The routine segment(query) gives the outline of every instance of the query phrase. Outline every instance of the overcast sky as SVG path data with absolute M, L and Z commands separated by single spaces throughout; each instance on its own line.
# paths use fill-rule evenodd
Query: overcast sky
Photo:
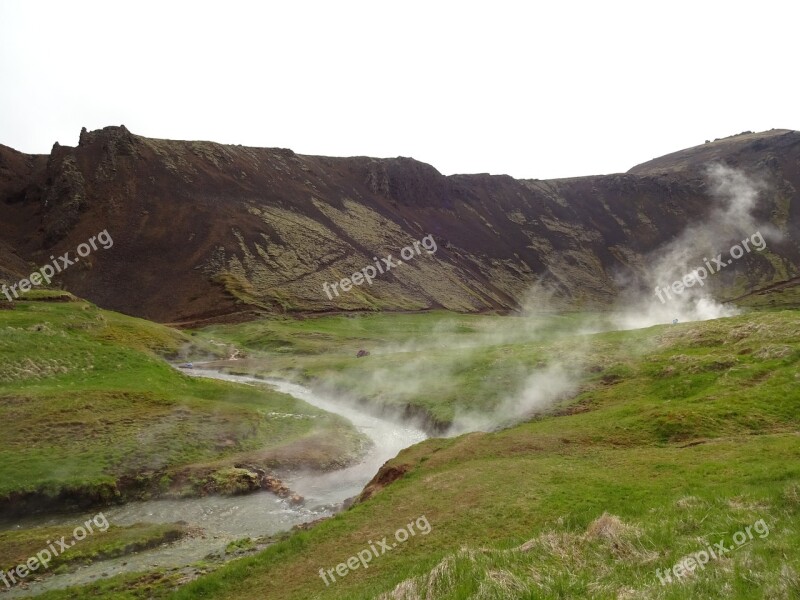
M 409 156 L 430 163 L 444 173 L 488 172 L 540 178 L 620 172 L 656 156 L 746 130 L 800 129 L 797 2 L 503 2 L 371 1 L 282 2 L 159 2 L 0 0 L 0 143 L 31 153 L 48 153 L 54 141 L 76 146 L 80 129 L 123 124 L 136 134 L 159 138 L 212 140 L 225 143 L 290 148 L 299 153 L 329 155 Z

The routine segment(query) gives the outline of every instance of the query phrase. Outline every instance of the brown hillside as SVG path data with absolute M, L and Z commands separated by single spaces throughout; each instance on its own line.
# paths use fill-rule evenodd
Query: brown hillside
M 123 126 L 82 133 L 77 148 L 55 145 L 49 156 L 29 156 L 0 145 L 0 278 L 11 282 L 25 266 L 44 264 L 106 228 L 115 241 L 112 249 L 96 251 L 63 273 L 58 283 L 104 307 L 164 322 L 186 322 L 262 311 L 277 312 L 375 309 L 414 310 L 441 307 L 461 311 L 514 308 L 534 281 L 547 283 L 570 306 L 606 305 L 618 295 L 614 276 L 629 269 L 646 269 L 646 255 L 706 214 L 709 204 L 701 169 L 711 160 L 731 163 L 769 180 L 774 192 L 765 194 L 759 216 L 777 223 L 787 234 L 782 243 L 769 249 L 785 264 L 800 265 L 800 199 L 800 133 L 782 130 L 727 138 L 645 163 L 624 174 L 543 181 L 484 175 L 443 176 L 432 167 L 412 159 L 334 158 L 298 155 L 290 150 L 241 147 L 211 143 L 151 139 L 133 135 Z M 331 301 L 322 291 L 322 283 L 336 281 L 409 244 L 431 233 L 439 246 L 434 256 L 424 254 Z M 753 256 L 762 273 L 773 273 L 772 285 L 781 279 L 765 256 Z

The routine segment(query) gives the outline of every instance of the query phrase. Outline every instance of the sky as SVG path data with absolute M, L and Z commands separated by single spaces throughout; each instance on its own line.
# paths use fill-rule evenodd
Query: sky
M 386 157 L 407 156 L 432 164 L 442 173 L 492 173 L 539 179 L 619 172 L 657 156 L 747 130 L 800 129 L 797 29 L 800 4 L 788 1 L 558 2 L 348 1 L 101 1 L 0 0 L 0 143 L 28 153 L 49 153 L 54 142 L 76 146 L 80 130 L 123 124 L 133 133 L 156 138 L 205 140 L 253 146 L 290 148 L 301 154 Z

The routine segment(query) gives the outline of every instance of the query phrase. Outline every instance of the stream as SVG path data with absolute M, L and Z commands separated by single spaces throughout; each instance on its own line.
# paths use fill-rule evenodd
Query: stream
M 24 585 L 8 590 L 0 583 L 0 599 L 31 596 L 51 590 L 86 584 L 106 577 L 158 568 L 173 568 L 186 566 L 201 560 L 211 553 L 224 550 L 228 543 L 242 538 L 266 536 L 290 529 L 294 526 L 334 514 L 338 505 L 359 493 L 384 463 L 403 449 L 428 438 L 422 430 L 367 414 L 352 406 L 318 394 L 304 386 L 281 380 L 228 374 L 213 370 L 195 368 L 185 374 L 248 384 L 267 385 L 323 410 L 340 415 L 351 421 L 356 428 L 372 440 L 375 445 L 363 461 L 351 467 L 328 473 L 299 473 L 281 478 L 283 482 L 306 499 L 303 506 L 293 506 L 268 491 L 233 497 L 213 496 L 172 500 L 150 500 L 103 508 L 84 514 L 72 513 L 29 517 L 10 523 L 0 523 L 0 530 L 20 529 L 45 526 L 77 526 L 101 511 L 112 525 L 130 525 L 136 523 L 165 523 L 186 522 L 190 527 L 203 529 L 202 535 L 185 538 L 175 543 L 113 559 L 98 562 L 65 574 L 49 575 L 37 580 L 34 573 L 28 576 Z

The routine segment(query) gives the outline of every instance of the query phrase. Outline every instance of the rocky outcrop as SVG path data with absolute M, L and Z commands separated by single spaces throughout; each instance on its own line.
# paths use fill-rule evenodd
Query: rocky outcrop
M 407 465 L 394 465 L 384 464 L 372 480 L 368 483 L 354 502 L 359 503 L 364 502 L 389 485 L 400 479 L 408 472 L 410 467 Z
M 279 497 L 287 500 L 294 505 L 302 505 L 305 501 L 304 497 L 294 492 L 279 479 L 257 466 L 242 464 L 236 464 L 235 467 L 250 474 L 256 487 L 273 493 Z

